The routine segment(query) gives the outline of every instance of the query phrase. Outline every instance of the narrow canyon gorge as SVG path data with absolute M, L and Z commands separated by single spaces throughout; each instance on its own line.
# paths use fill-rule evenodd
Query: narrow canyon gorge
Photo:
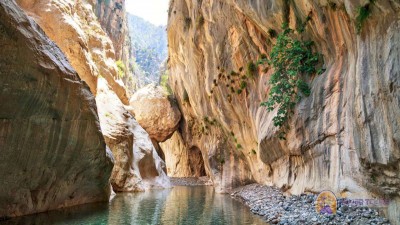
M 82 204 L 107 202 L 107 222 L 75 221 L 66 224 L 380 224 L 400 224 L 400 1 L 393 0 L 169 0 L 167 27 L 155 26 L 139 32 L 131 29 L 151 25 L 127 14 L 126 0 L 1 0 L 0 8 L 0 224 L 58 224 L 42 214 L 33 219 L 32 214 L 75 207 L 81 211 L 80 215 L 91 215 L 89 208 L 80 210 Z M 318 202 L 322 192 L 330 192 L 335 202 L 327 216 L 319 212 Z M 163 43 L 164 38 L 168 40 L 168 58 L 155 58 L 151 44 Z M 165 28 L 165 36 L 151 42 L 144 40 L 159 37 L 148 35 L 143 38 L 144 48 L 135 33 L 159 32 Z M 383 201 L 381 205 L 365 205 L 348 207 L 343 201 L 369 201 Z M 124 222 L 113 222 L 112 213 L 129 217 L 134 211 L 144 213 Z M 219 211 L 229 210 L 230 214 L 215 218 L 207 213 L 214 207 Z M 206 185 L 210 189 L 182 188 L 180 185 Z M 202 213 L 190 215 L 189 209 L 203 206 Z M 151 209 L 142 209 L 150 200 L 155 202 Z M 163 61 L 159 68 L 143 68 Z M 146 69 L 152 73 L 146 77 Z

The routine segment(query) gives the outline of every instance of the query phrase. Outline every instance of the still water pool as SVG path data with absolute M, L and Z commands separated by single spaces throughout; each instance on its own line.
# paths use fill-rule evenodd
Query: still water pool
M 4 222 L 0 224 L 33 224 L 37 225 L 41 224 L 62 225 L 120 225 L 156 225 L 160 224 L 167 225 L 227 225 L 266 224 L 258 216 L 252 215 L 248 208 L 228 195 L 215 193 L 212 187 L 176 187 L 166 190 L 154 190 L 142 193 L 133 193 L 117 194 L 110 203 L 106 203 L 85 205 L 19 218 Z

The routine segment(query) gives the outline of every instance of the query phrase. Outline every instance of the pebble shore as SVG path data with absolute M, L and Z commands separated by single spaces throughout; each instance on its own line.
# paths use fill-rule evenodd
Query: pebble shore
M 212 185 L 212 181 L 207 177 L 190 177 L 182 178 L 170 177 L 170 181 L 173 186 L 210 186 Z
M 336 215 L 322 215 L 317 213 L 315 209 L 315 200 L 317 199 L 317 195 L 313 194 L 304 194 L 300 195 L 284 196 L 282 192 L 276 188 L 256 184 L 252 184 L 235 189 L 231 192 L 231 196 L 241 201 L 248 206 L 253 213 L 262 217 L 270 224 L 289 225 L 296 224 L 325 225 L 325 224 L 362 225 L 374 224 L 381 225 L 390 225 L 389 221 L 385 218 L 381 217 L 377 211 L 373 209 L 365 207 L 357 207 L 341 204 L 338 205 Z

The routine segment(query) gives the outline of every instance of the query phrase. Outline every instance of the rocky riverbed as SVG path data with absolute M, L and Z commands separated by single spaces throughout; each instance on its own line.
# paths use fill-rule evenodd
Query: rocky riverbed
M 231 192 L 231 196 L 242 201 L 248 206 L 253 213 L 263 217 L 268 222 L 271 224 L 280 224 L 284 225 L 299 224 L 311 224 L 315 225 L 330 224 L 350 224 L 352 225 L 377 224 L 386 225 L 391 223 L 385 218 L 381 217 L 377 210 L 365 207 L 356 207 L 339 203 L 337 209 L 336 215 L 322 215 L 317 213 L 315 209 L 315 202 L 318 196 L 314 194 L 303 194 L 298 196 L 294 195 L 290 196 L 285 196 L 279 189 L 256 184 L 252 184 L 235 189 Z
M 212 185 L 212 181 L 207 177 L 203 176 L 205 177 L 187 177 L 183 178 L 173 177 L 170 178 L 171 185 L 176 186 L 210 186 Z

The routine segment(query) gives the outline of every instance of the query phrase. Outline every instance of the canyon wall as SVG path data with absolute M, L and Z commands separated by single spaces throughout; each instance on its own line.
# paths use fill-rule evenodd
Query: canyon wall
M 105 80 L 100 78 L 98 88 L 98 93 L 96 97 L 96 101 L 99 109 L 99 113 L 101 129 L 107 145 L 112 151 L 115 161 L 114 166 L 110 180 L 114 190 L 119 192 L 128 191 L 144 191 L 151 188 L 171 188 L 169 180 L 164 171 L 165 167 L 165 163 L 159 156 L 147 132 L 140 126 L 118 98 L 109 88 Z
M 106 153 L 106 147 L 99 125 L 95 100 L 87 85 L 79 77 L 59 48 L 48 38 L 38 25 L 19 8 L 14 1 L 0 1 L 0 153 L 0 218 L 16 216 L 40 212 L 80 204 L 108 200 L 110 192 L 109 179 L 113 165 L 111 153 Z
M 62 50 L 67 57 L 71 64 L 78 73 L 81 79 L 85 81 L 91 89 L 92 93 L 96 94 L 98 77 L 104 77 L 115 92 L 124 104 L 128 104 L 129 100 L 124 86 L 122 82 L 117 82 L 120 78 L 118 68 L 116 62 L 115 50 L 112 42 L 105 32 L 102 28 L 93 10 L 94 4 L 88 0 L 77 1 L 61 0 L 54 1 L 44 0 L 37 1 L 23 0 L 17 0 L 17 2 L 25 11 L 30 16 L 37 22 L 46 33 Z
M 126 87 L 126 90 L 130 96 L 137 87 L 138 79 L 138 74 L 134 74 L 135 70 L 133 64 L 133 49 L 131 43 L 131 39 L 129 33 L 128 26 L 128 22 L 125 4 L 125 0 L 114 0 L 110 1 L 94 0 L 94 11 L 103 29 L 111 40 L 113 44 L 115 50 L 115 54 L 116 60 L 121 61 L 125 65 L 121 68 L 124 72 L 122 79 Z
M 111 175 L 111 183 L 115 191 L 141 191 L 155 187 L 169 187 L 169 179 L 163 171 L 164 163 L 157 154 L 150 139 L 123 105 L 129 103 L 127 93 L 132 92 L 123 82 L 128 77 L 132 77 L 128 70 L 121 71 L 121 62 L 126 50 L 125 39 L 127 38 L 125 12 L 123 0 L 108 1 L 104 2 L 87 0 L 78 1 L 62 0 L 51 1 L 47 0 L 34 1 L 16 0 L 21 6 L 44 30 L 49 37 L 56 42 L 77 71 L 82 80 L 86 81 L 96 97 L 100 118 L 101 129 L 107 145 L 115 157 L 115 166 Z M 126 74 L 121 78 L 121 72 Z
M 201 149 L 207 171 L 219 191 L 228 191 L 233 187 L 255 181 L 262 184 L 275 185 L 290 193 L 297 194 L 308 191 L 317 192 L 329 189 L 342 196 L 353 197 L 375 197 L 392 199 L 389 208 L 391 221 L 400 221 L 399 205 L 400 183 L 400 2 L 391 0 L 374 1 L 354 0 L 307 0 L 303 1 L 263 0 L 246 1 L 242 0 L 202 0 L 198 1 L 182 0 L 172 0 L 170 4 L 168 32 L 169 49 L 170 83 L 178 100 L 183 116 L 179 130 L 180 138 L 173 138 L 164 150 L 166 155 L 180 151 L 184 161 L 189 150 L 194 147 Z M 267 101 L 270 88 L 268 82 L 274 70 L 267 66 L 258 66 L 253 77 L 243 77 L 248 85 L 241 92 L 237 92 L 240 84 L 232 79 L 231 75 L 246 73 L 248 63 L 259 59 L 261 54 L 269 55 L 276 40 L 276 33 L 280 34 L 282 22 L 288 22 L 293 29 L 305 29 L 298 38 L 315 41 L 314 51 L 322 54 L 324 72 L 310 77 L 311 95 L 301 100 L 296 106 L 294 115 L 290 120 L 286 140 L 281 140 L 277 137 L 279 132 L 272 120 L 277 111 L 269 112 L 259 104 Z M 357 23 L 360 19 L 360 10 L 367 10 L 367 15 L 362 22 L 361 30 L 357 33 Z

